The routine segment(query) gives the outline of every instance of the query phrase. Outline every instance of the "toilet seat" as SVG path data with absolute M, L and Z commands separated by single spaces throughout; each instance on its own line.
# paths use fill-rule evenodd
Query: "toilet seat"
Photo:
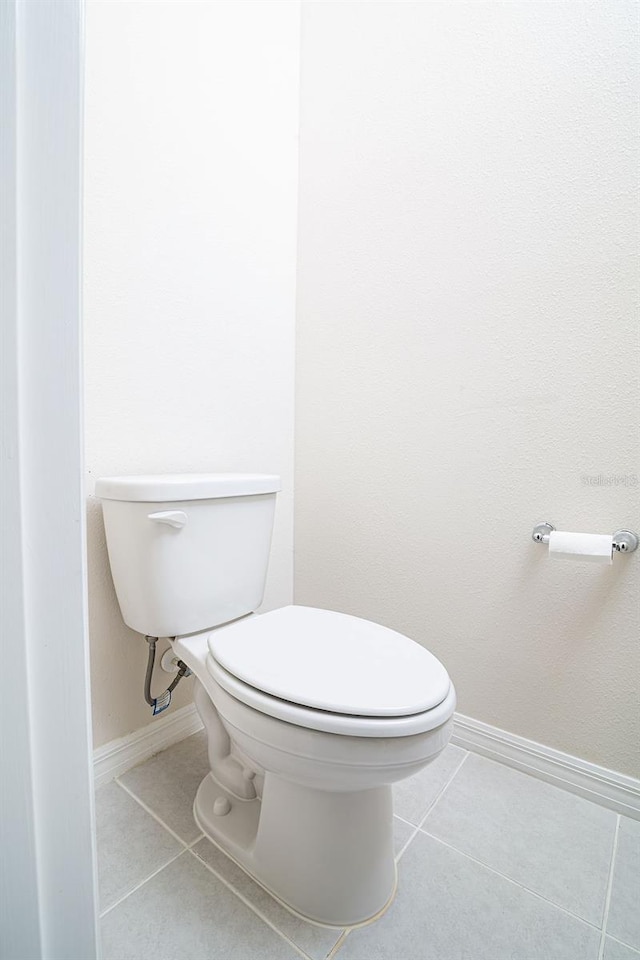
M 228 693 L 255 709 L 298 726 L 356 737 L 397 737 L 426 732 L 447 720 L 455 708 L 455 693 L 446 671 L 435 657 L 414 641 L 385 627 L 347 615 L 308 607 L 290 606 L 218 629 L 208 636 L 207 671 Z
M 352 737 L 379 738 L 396 738 L 422 734 L 435 729 L 451 718 L 456 707 L 456 694 L 451 682 L 445 699 L 437 706 L 425 712 L 409 716 L 391 717 L 369 717 L 338 714 L 302 706 L 272 697 L 244 683 L 224 670 L 210 654 L 205 658 L 208 675 L 233 697 L 259 712 L 302 728 Z

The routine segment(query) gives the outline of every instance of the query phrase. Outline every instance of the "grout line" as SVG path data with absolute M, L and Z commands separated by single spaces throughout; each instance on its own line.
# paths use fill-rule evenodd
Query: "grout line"
M 600 932 L 601 927 L 585 918 L 573 913 L 565 907 L 549 899 L 539 892 L 528 887 L 524 884 L 502 873 L 480 860 L 454 846 L 454 845 L 436 836 L 421 828 L 421 832 L 426 836 L 466 858 L 511 884 L 523 890 L 555 908 L 574 919 Z
M 126 786 L 119 778 L 115 778 L 115 782 L 151 816 L 181 844 L 184 849 L 189 849 L 191 842 L 187 843 L 171 828 L 143 801 Z M 196 842 L 203 837 L 202 835 L 197 838 Z
M 635 955 L 640 956 L 640 951 L 638 948 L 631 945 L 619 939 L 608 934 L 606 938 L 625 947 Z
M 618 842 L 621 819 L 618 813 L 616 820 L 616 826 L 614 834 L 609 872 L 608 876 L 604 909 L 602 923 L 602 931 L 598 956 L 598 960 L 603 960 L 605 946 L 606 934 L 612 890 L 615 864 Z
M 395 856 L 396 865 L 398 864 L 401 858 L 419 831 L 419 827 L 408 823 L 408 821 L 403 821 L 412 827 L 412 831 L 410 835 L 404 844 Z
M 192 849 L 188 851 L 194 858 L 200 864 L 219 880 L 255 914 L 292 947 L 295 949 L 304 960 L 313 960 L 309 956 L 269 919 L 253 904 L 230 883 L 223 875 L 219 873 L 209 864 L 197 855 Z
M 187 848 L 190 850 L 197 844 L 202 840 L 206 838 L 205 837 L 204 833 L 200 833 L 198 837 L 187 845 Z
M 326 956 L 326 960 L 334 960 L 338 952 L 344 944 L 347 938 L 354 928 L 346 928 L 341 935 L 337 941 Z
M 394 818 L 398 819 L 407 825 L 413 828 L 417 825 L 408 820 L 404 817 L 394 812 L 393 814 Z
M 402 817 L 394 813 L 397 818 L 413 828 L 413 831 L 399 851 L 395 856 L 396 865 L 397 864 L 415 838 L 426 818 L 432 811 L 436 804 L 447 789 L 459 771 L 470 752 L 461 748 L 464 754 L 460 761 L 427 808 L 421 819 L 419 819 L 418 824 L 414 824 Z
M 469 752 L 467 750 L 464 755 L 446 782 L 429 805 L 427 809 L 417 825 L 417 830 L 421 829 L 426 819 L 432 812 L 435 807 L 449 787 L 454 779 L 469 756 Z
M 130 896 L 177 859 L 187 852 L 185 849 L 182 849 L 165 863 L 146 877 L 125 894 L 99 914 L 99 919 L 103 918 Z

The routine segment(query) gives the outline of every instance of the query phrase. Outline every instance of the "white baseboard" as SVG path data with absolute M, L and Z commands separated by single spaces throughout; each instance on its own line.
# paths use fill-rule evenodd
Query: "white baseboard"
M 139 763 L 196 732 L 203 726 L 194 704 L 190 704 L 170 714 L 157 720 L 125 737 L 110 742 L 94 751 L 94 782 L 96 787 L 108 782 Z
M 531 775 L 632 818 L 640 819 L 640 780 L 608 769 L 518 736 L 457 713 L 454 719 L 454 731 L 451 742 L 470 751 L 475 752 Z
M 460 714 L 455 714 L 452 743 L 524 772 L 630 817 L 640 820 L 640 780 L 627 776 L 526 739 Z M 94 785 L 99 786 L 113 779 L 144 760 L 202 729 L 202 724 L 194 705 L 190 704 L 167 716 L 162 717 L 128 736 L 111 742 L 94 751 Z

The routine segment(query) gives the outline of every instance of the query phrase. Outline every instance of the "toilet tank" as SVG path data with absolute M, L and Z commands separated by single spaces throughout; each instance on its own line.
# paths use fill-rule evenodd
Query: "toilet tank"
M 102 500 L 107 546 L 114 585 L 124 621 L 138 633 L 159 637 L 183 635 L 198 632 L 230 621 L 256 610 L 263 598 L 270 549 L 276 493 L 280 488 L 279 476 L 256 474 L 191 474 L 101 478 L 96 484 L 96 495 Z

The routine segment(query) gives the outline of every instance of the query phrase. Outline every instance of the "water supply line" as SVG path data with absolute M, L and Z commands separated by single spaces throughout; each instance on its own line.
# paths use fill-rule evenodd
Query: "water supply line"
M 153 715 L 157 715 L 165 710 L 170 706 L 172 693 L 182 678 L 191 675 L 191 671 L 185 663 L 181 660 L 177 660 L 178 672 L 176 677 L 165 691 L 159 697 L 154 698 L 151 693 L 151 682 L 154 668 L 156 651 L 156 645 L 158 638 L 146 635 L 145 638 L 149 646 L 149 650 L 144 687 L 144 694 L 146 702 L 152 707 Z

